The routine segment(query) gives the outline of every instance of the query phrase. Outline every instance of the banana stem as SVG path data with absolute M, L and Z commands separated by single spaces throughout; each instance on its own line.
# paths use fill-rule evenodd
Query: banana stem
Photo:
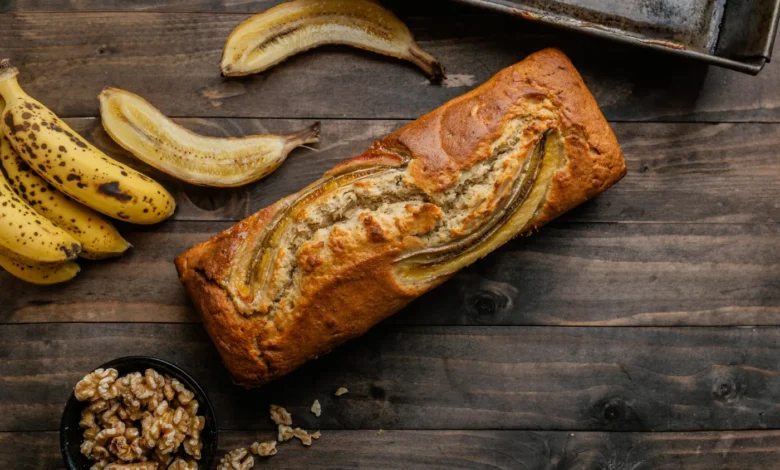
M 17 68 L 11 65 L 10 59 L 2 59 L 0 62 L 0 82 L 16 76 L 19 72 Z
M 286 145 L 286 153 L 291 150 L 304 144 L 315 143 L 319 142 L 321 125 L 320 122 L 316 122 L 310 126 L 299 131 L 288 134 L 285 136 L 287 140 Z
M 409 49 L 411 56 L 410 61 L 423 70 L 432 83 L 440 83 L 446 76 L 442 65 L 440 61 L 420 48 L 414 43 Z
M 302 143 L 315 143 L 319 141 L 321 126 L 320 122 L 316 122 L 308 127 L 299 131 L 293 133 L 290 136 L 292 139 L 300 141 Z
M 19 96 L 24 93 L 17 81 L 16 77 L 20 71 L 16 67 L 12 66 L 9 59 L 3 59 L 0 63 L 0 96 L 10 102 L 14 96 Z M 5 103 L 0 103 L 3 108 L 5 107 Z

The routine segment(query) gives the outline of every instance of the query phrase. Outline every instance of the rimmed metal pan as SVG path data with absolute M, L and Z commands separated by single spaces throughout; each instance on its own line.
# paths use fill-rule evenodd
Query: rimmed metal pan
M 526 19 L 688 57 L 753 75 L 758 74 L 770 58 L 780 15 L 780 0 L 458 0 L 458 1 L 516 15 Z

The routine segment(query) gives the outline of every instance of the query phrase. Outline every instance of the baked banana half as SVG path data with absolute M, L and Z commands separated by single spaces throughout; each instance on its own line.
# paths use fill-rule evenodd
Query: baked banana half
M 416 65 L 433 81 L 444 79 L 444 71 L 440 62 L 418 46 L 408 28 L 391 12 L 372 0 L 293 0 L 276 6 L 241 23 L 230 35 L 225 45 L 220 66 L 224 76 L 240 76 L 264 71 L 298 53 L 327 44 L 339 44 L 351 46 L 408 61 Z
M 120 145 L 142 161 L 182 181 L 201 186 L 232 187 L 244 185 L 267 176 L 279 167 L 295 147 L 319 141 L 319 123 L 289 134 L 270 134 L 220 138 L 200 135 L 188 130 L 174 122 L 141 97 L 128 91 L 106 87 L 100 94 L 100 109 L 103 126 L 109 135 Z
M 274 379 L 360 334 L 514 237 L 527 234 L 613 185 L 625 174 L 625 162 L 615 136 L 573 65 L 561 52 L 547 48 L 498 73 L 486 83 L 378 141 L 363 154 L 341 164 L 304 189 L 259 212 L 175 259 L 180 277 L 202 315 L 205 326 L 237 382 L 257 386 Z

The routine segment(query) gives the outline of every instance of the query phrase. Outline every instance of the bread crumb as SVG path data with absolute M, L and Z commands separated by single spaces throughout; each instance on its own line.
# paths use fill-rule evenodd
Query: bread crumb
M 313 433 L 312 432 L 311 437 L 316 440 L 320 438 L 321 436 L 321 432 L 319 431 L 317 431 Z
M 284 425 L 288 426 L 292 425 L 292 418 L 285 408 L 271 404 L 270 407 L 270 412 L 271 418 L 275 424 L 280 425 Z
M 381 436 L 384 432 L 384 430 L 383 429 L 379 429 L 377 432 L 377 435 Z
M 347 388 L 343 387 L 339 387 L 335 393 L 335 396 L 341 396 L 348 393 L 349 391 Z
M 276 441 L 267 441 L 260 443 L 261 442 L 256 442 L 251 445 L 250 450 L 253 454 L 256 454 L 262 457 L 266 457 L 276 455 L 277 453 Z
M 311 407 L 311 411 L 316 417 L 320 417 L 321 415 L 321 406 L 319 401 L 315 399 Z
M 294 436 L 292 427 L 285 425 L 278 425 L 278 441 L 283 442 L 287 441 L 293 438 Z

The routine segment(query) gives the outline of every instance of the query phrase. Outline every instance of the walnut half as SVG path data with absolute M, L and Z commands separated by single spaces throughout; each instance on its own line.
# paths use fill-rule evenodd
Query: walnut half
M 227 453 L 220 461 L 217 470 L 250 470 L 254 465 L 254 459 L 246 448 L 237 448 Z
M 259 442 L 255 442 L 251 445 L 250 450 L 252 453 L 258 455 L 262 457 L 272 456 L 277 454 L 277 445 L 276 441 L 271 441 Z

